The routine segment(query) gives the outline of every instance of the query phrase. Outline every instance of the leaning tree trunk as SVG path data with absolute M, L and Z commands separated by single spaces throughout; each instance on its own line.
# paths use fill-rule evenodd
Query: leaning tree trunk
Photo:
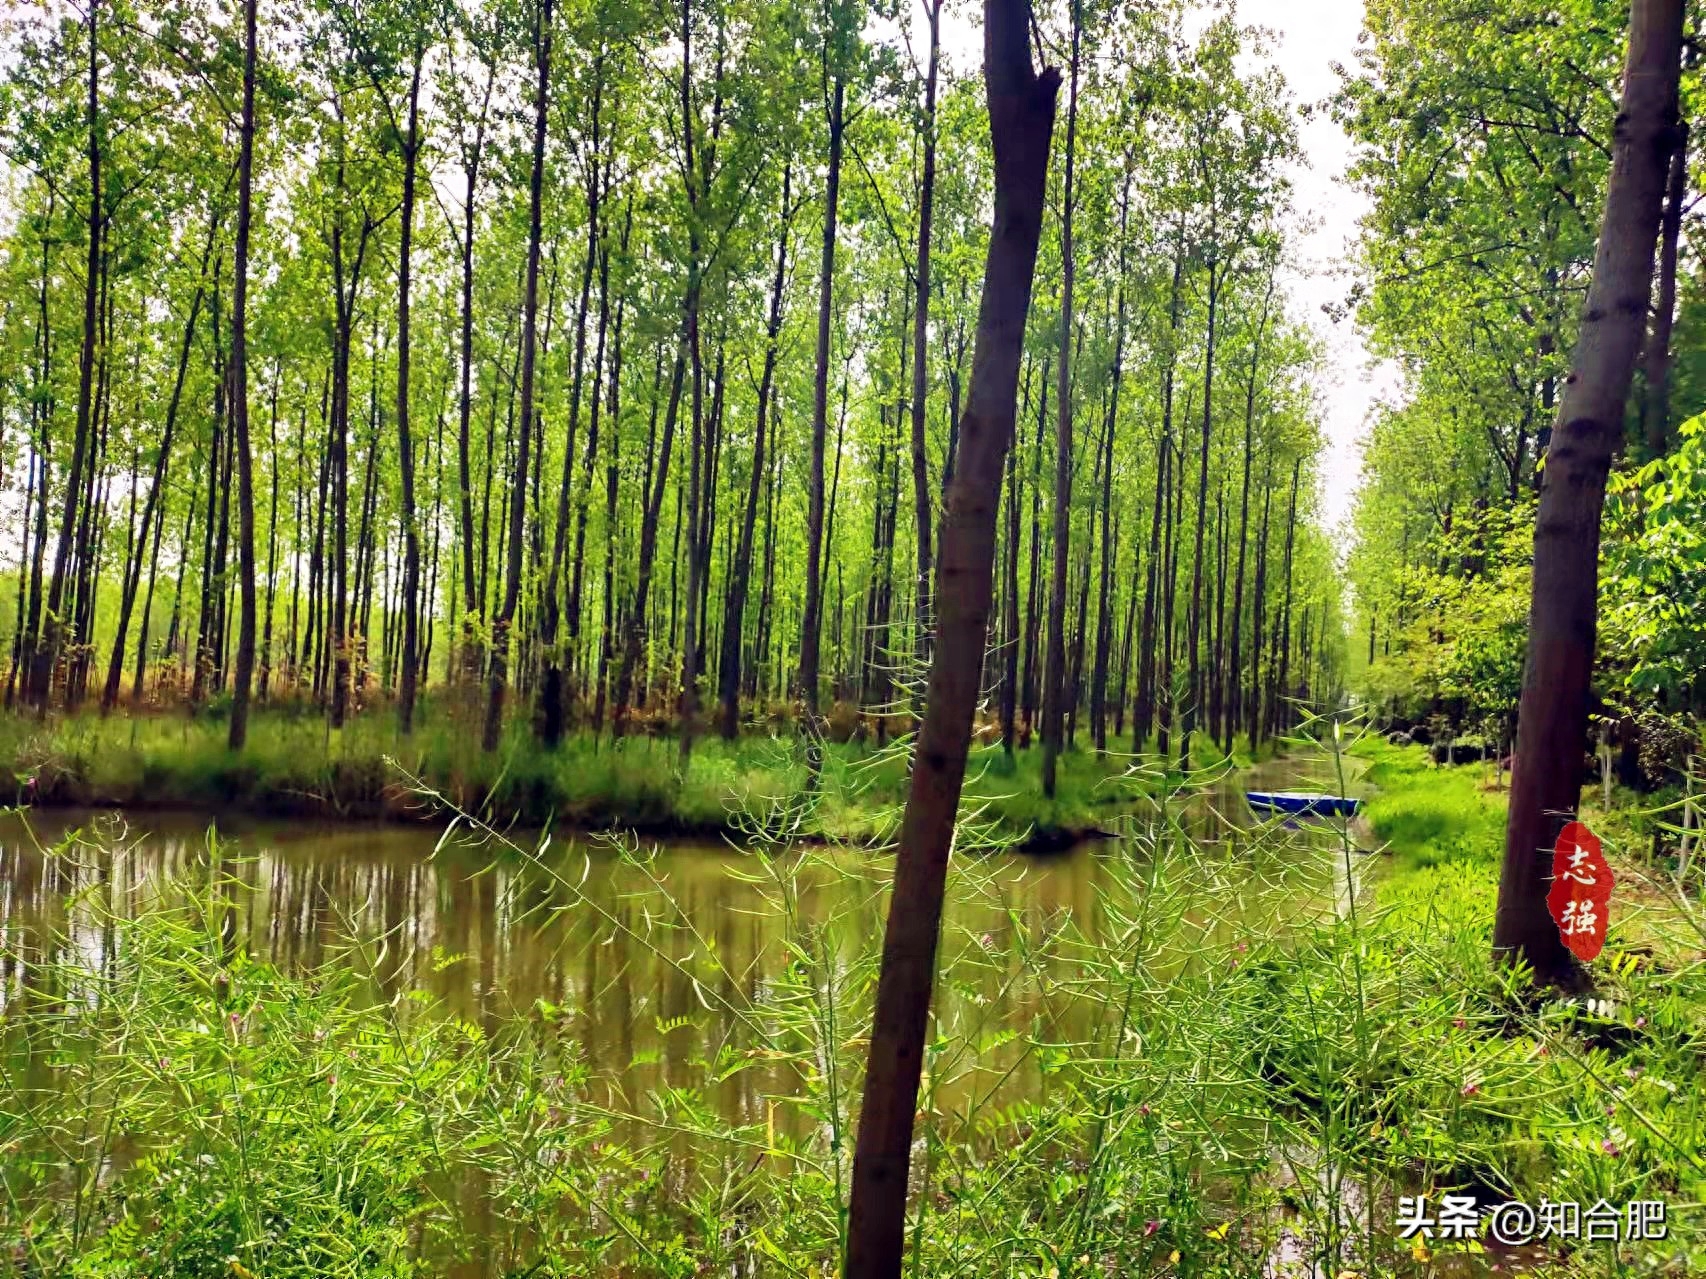
M 246 334 L 247 271 L 250 239 L 255 76 L 256 0 L 244 0 L 245 41 L 237 222 L 234 258 L 231 363 L 231 419 L 238 477 L 239 532 L 238 536 L 240 611 L 239 630 L 227 746 L 235 752 L 245 745 L 256 641 L 255 537 L 252 453 L 249 434 Z
M 1668 163 L 1677 140 L 1682 0 L 1633 0 L 1622 104 L 1615 128 L 1613 161 L 1592 279 L 1579 335 L 1545 464 L 1535 532 L 1529 635 L 1503 864 L 1493 938 L 1495 956 L 1530 964 L 1537 981 L 1569 988 L 1581 985 L 1582 976 L 1546 908 L 1552 844 L 1579 802 L 1597 616 L 1597 572 L 1601 513 L 1609 465 L 1623 434 L 1623 414 L 1646 319 Z
M 893 1279 L 900 1274 L 913 1129 L 949 856 L 979 687 L 991 598 L 996 516 L 1005 459 L 1014 431 L 1018 376 L 1042 217 L 1059 73 L 1032 71 L 1029 46 L 1030 0 L 985 0 L 985 80 L 994 156 L 995 200 L 969 394 L 941 538 L 939 617 L 927 697 L 898 845 L 853 1172 L 846 1272 L 848 1279 Z

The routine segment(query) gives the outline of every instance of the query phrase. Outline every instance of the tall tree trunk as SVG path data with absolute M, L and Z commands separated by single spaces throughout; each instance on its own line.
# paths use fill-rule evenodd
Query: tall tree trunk
M 1614 153 L 1592 279 L 1544 470 L 1536 523 L 1528 649 L 1521 700 L 1505 849 L 1493 938 L 1495 956 L 1530 964 L 1537 981 L 1569 987 L 1581 984 L 1581 974 L 1547 910 L 1552 846 L 1579 803 L 1597 620 L 1597 577 L 1601 514 L 1607 473 L 1623 433 L 1623 416 L 1648 307 L 1668 162 L 1678 144 L 1678 78 L 1683 16 L 1681 0 L 1633 0 L 1622 103 L 1614 135 Z
M 1022 680 L 1022 713 L 1025 726 L 1022 744 L 1027 745 L 1036 725 L 1041 680 L 1039 662 L 1041 593 L 1042 587 L 1041 561 L 1042 529 L 1041 509 L 1043 444 L 1047 417 L 1052 353 L 1045 353 L 1039 387 L 1039 404 L 1031 450 L 1031 492 L 1026 611 L 1024 630 L 1024 672 Z
M 566 726 L 565 658 L 558 636 L 560 616 L 559 587 L 564 568 L 575 466 L 575 449 L 584 381 L 587 322 L 592 281 L 599 254 L 601 177 L 601 117 L 604 56 L 601 48 L 595 63 L 593 87 L 590 98 L 591 126 L 587 183 L 587 237 L 575 314 L 569 409 L 569 426 L 558 493 L 550 566 L 539 600 L 540 624 L 539 638 L 544 666 L 538 698 L 539 738 L 546 749 L 555 749 L 561 742 Z M 588 438 L 588 469 L 597 444 L 595 425 Z M 578 599 L 571 606 L 578 612 Z M 540 468 L 545 464 L 541 451 Z
M 1238 549 L 1234 585 L 1229 677 L 1232 685 L 1231 718 L 1228 739 L 1236 735 L 1241 723 L 1254 738 L 1255 727 L 1244 720 L 1242 628 L 1251 470 L 1253 458 L 1253 424 L 1262 346 L 1272 303 L 1276 273 L 1270 269 L 1265 289 L 1263 304 L 1252 346 L 1244 419 L 1242 474 L 1238 530 Z M 1255 647 L 1259 648 L 1259 630 Z
M 66 576 L 73 534 L 78 522 L 78 504 L 83 485 L 85 455 L 88 451 L 92 418 L 93 382 L 97 352 L 98 300 L 102 270 L 102 236 L 104 222 L 99 113 L 99 0 L 89 0 L 87 11 L 88 49 L 87 82 L 87 156 L 90 186 L 87 220 L 87 247 L 82 344 L 79 367 L 78 405 L 72 456 L 49 584 L 44 636 L 35 656 L 32 692 L 39 712 L 45 713 L 50 702 L 53 673 L 63 632 Z
M 1019 368 L 1042 218 L 1058 73 L 1031 70 L 1029 0 L 985 0 L 985 78 L 995 162 L 995 211 L 987 255 L 970 390 L 942 538 L 940 618 L 926 704 L 900 833 L 853 1170 L 846 1272 L 849 1279 L 898 1279 L 901 1269 L 913 1131 L 949 855 L 968 751 L 990 606 L 996 517 L 1004 459 L 1013 439 Z
M 102 698 L 102 712 L 110 712 L 116 705 L 122 679 L 125 642 L 142 575 L 144 551 L 150 540 L 150 529 L 165 519 L 162 505 L 172 443 L 180 410 L 194 336 L 206 287 L 207 272 L 218 227 L 217 211 L 210 219 L 208 237 L 201 256 L 196 286 L 185 323 L 172 391 L 168 404 L 149 491 L 144 501 L 134 561 L 121 588 L 119 615 Z
M 686 369 L 685 340 L 678 344 L 671 376 L 671 386 L 658 453 L 657 471 L 641 494 L 644 499 L 635 589 L 631 604 L 622 660 L 618 670 L 612 722 L 613 735 L 618 738 L 624 735 L 636 669 L 639 665 L 647 636 L 647 606 L 656 553 L 656 546 L 673 441 Z
M 1112 636 L 1112 571 L 1116 550 L 1111 524 L 1113 503 L 1112 476 L 1120 392 L 1123 378 L 1123 357 L 1126 321 L 1125 279 L 1127 262 L 1126 231 L 1131 175 L 1129 163 L 1121 193 L 1119 232 L 1120 247 L 1116 299 L 1115 341 L 1104 430 L 1101 502 L 1101 563 L 1098 590 L 1097 636 L 1091 692 L 1090 710 L 1093 742 L 1099 754 L 1107 751 L 1106 706 Z
M 1193 733 L 1204 691 L 1201 657 L 1201 639 L 1204 579 L 1203 564 L 1212 422 L 1212 400 L 1218 302 L 1222 278 L 1220 264 L 1211 259 L 1208 268 L 1208 298 L 1204 377 L 1204 401 L 1200 445 L 1191 593 L 1188 623 L 1189 686 L 1182 718 L 1180 748 L 1181 766 L 1188 766 Z
M 245 39 L 238 203 L 234 263 L 231 354 L 231 416 L 238 482 L 240 620 L 234 683 L 229 722 L 228 748 L 236 752 L 246 744 L 248 713 L 256 645 L 255 534 L 252 455 L 249 432 L 246 332 L 248 255 L 250 242 L 256 39 L 256 0 L 244 0 Z
M 1287 519 L 1284 565 L 1285 584 L 1280 616 L 1281 635 L 1278 653 L 1277 694 L 1272 703 L 1275 732 L 1283 732 L 1291 727 L 1293 714 L 1286 699 L 1291 695 L 1289 679 L 1291 649 L 1293 596 L 1295 583 L 1294 562 L 1297 499 L 1301 462 L 1300 456 L 1294 462 L 1290 501 Z
M 476 575 L 472 472 L 470 461 L 470 434 L 472 403 L 474 304 L 474 248 L 478 183 L 496 64 L 488 64 L 484 95 L 472 142 L 463 152 L 465 186 L 460 254 L 460 332 L 457 458 L 458 464 L 458 514 L 461 547 L 462 605 L 463 615 L 457 633 L 462 655 L 462 678 L 471 688 L 477 681 L 481 666 L 480 613 L 483 606 L 483 573 Z
M 1004 581 L 1005 613 L 1003 641 L 1003 668 L 1000 711 L 1003 750 L 1010 760 L 1016 745 L 1016 719 L 1018 692 L 1020 633 L 1019 593 L 1020 499 L 1017 458 L 1018 442 L 1006 458 L 1007 484 Z
M 791 227 L 791 162 L 784 167 L 780 223 L 762 369 L 758 394 L 754 441 L 745 506 L 726 591 L 719 676 L 721 707 L 721 736 L 730 741 L 736 737 L 739 725 L 739 699 L 741 687 L 742 636 L 756 523 L 767 474 L 766 437 L 767 419 L 774 383 L 783 310 L 788 240 Z
M 911 427 L 911 458 L 915 513 L 917 654 L 921 663 L 927 662 L 933 624 L 932 510 L 927 456 L 928 340 L 933 208 L 937 158 L 936 105 L 940 47 L 940 19 L 942 0 L 924 0 L 930 35 L 923 110 L 923 169 L 920 193 L 912 362 Z
M 411 344 L 410 311 L 412 229 L 420 141 L 418 103 L 424 49 L 418 42 L 414 48 L 403 151 L 403 173 L 398 275 L 397 328 L 397 418 L 404 560 L 401 587 L 401 646 L 397 698 L 399 732 L 405 737 L 412 734 L 419 668 L 420 541 L 415 490 L 415 465 L 410 413 Z
M 1056 462 L 1054 490 L 1052 569 L 1042 696 L 1042 750 L 1041 779 L 1043 795 L 1051 800 L 1056 792 L 1057 759 L 1062 747 L 1062 721 L 1065 672 L 1065 616 L 1071 523 L 1073 447 L 1073 416 L 1070 345 L 1073 337 L 1075 265 L 1073 243 L 1073 220 L 1076 117 L 1081 29 L 1078 0 L 1071 0 L 1071 43 L 1064 176 L 1061 219 L 1062 294 L 1058 362 Z
M 261 640 L 258 685 L 258 698 L 264 704 L 267 700 L 272 669 L 274 608 L 277 582 L 277 537 L 280 460 L 277 439 L 279 368 L 275 363 L 269 418 L 270 499 L 266 579 L 267 587 Z M 302 428 L 306 429 L 306 410 L 304 406 Z
M 798 680 L 808 727 L 808 755 L 815 780 L 818 745 L 819 673 L 824 538 L 824 468 L 827 427 L 827 404 L 838 203 L 843 144 L 845 77 L 838 64 L 829 91 L 828 120 L 828 163 L 824 208 L 810 453 L 805 587 Z
M 1645 440 L 1649 456 L 1662 457 L 1669 449 L 1669 390 L 1672 332 L 1674 321 L 1679 243 L 1683 209 L 1688 197 L 1687 173 L 1688 131 L 1685 123 L 1678 122 L 1670 164 L 1660 238 L 1657 295 L 1650 329 L 1642 356 L 1645 393 L 1642 404 Z
M 537 69 L 529 206 L 529 228 L 521 347 L 520 428 L 510 505 L 510 522 L 504 596 L 494 623 L 488 697 L 482 740 L 483 750 L 493 752 L 501 740 L 511 638 L 510 632 L 519 600 L 523 563 L 529 454 L 532 434 L 545 149 L 551 57 L 553 0 L 537 0 L 533 36 Z

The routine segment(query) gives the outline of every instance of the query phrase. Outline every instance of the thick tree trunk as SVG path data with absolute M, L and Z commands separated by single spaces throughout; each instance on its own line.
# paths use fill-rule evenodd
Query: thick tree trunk
M 1622 104 L 1615 128 L 1613 160 L 1591 284 L 1544 471 L 1535 533 L 1528 649 L 1521 700 L 1505 849 L 1493 938 L 1494 955 L 1530 965 L 1538 982 L 1569 987 L 1581 984 L 1581 975 L 1546 907 L 1553 843 L 1579 804 L 1597 618 L 1597 574 L 1601 516 L 1607 473 L 1623 434 L 1623 415 L 1647 314 L 1668 162 L 1678 144 L 1678 86 L 1682 20 L 1681 0 L 1633 0 Z
M 991 595 L 996 516 L 1004 461 L 1013 437 L 1018 376 L 1042 217 L 1058 75 L 1051 69 L 1035 75 L 1029 56 L 1029 0 L 985 0 L 985 75 L 995 164 L 995 210 L 987 257 L 971 381 L 956 470 L 941 538 L 940 618 L 926 705 L 900 834 L 854 1162 L 846 1275 L 851 1279 L 897 1279 L 901 1272 L 912 1139 L 947 868 L 975 710 Z

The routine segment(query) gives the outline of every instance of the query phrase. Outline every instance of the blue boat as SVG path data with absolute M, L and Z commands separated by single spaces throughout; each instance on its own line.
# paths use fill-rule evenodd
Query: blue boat
M 1354 798 L 1296 792 L 1246 792 L 1248 804 L 1254 809 L 1282 813 L 1295 816 L 1350 816 L 1357 812 L 1361 801 Z

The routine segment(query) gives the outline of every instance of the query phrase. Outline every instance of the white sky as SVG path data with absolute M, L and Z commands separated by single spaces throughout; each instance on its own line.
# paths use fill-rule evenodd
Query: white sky
M 1294 313 L 1307 318 L 1321 338 L 1327 355 L 1324 382 L 1318 388 L 1328 449 L 1324 461 L 1324 512 L 1330 528 L 1348 516 L 1360 474 L 1362 436 L 1370 408 L 1380 398 L 1394 398 L 1399 383 L 1390 366 L 1369 370 L 1367 353 L 1351 319 L 1335 324 L 1321 308 L 1344 301 L 1350 284 L 1347 253 L 1368 202 L 1342 181 L 1349 156 L 1349 140 L 1325 110 L 1299 122 L 1299 138 L 1305 162 L 1291 171 L 1297 212 L 1304 226 L 1293 238 L 1297 267 L 1285 281 L 1294 302 Z M 1333 63 L 1352 64 L 1363 15 L 1363 0 L 1238 0 L 1238 16 L 1243 23 L 1268 29 L 1274 37 L 1269 56 L 1284 74 L 1297 106 L 1324 101 L 1339 86 Z M 975 74 L 981 63 L 980 9 L 972 3 L 944 10 L 942 37 L 946 56 L 956 73 Z
M 1326 345 L 1328 382 L 1319 388 L 1328 443 L 1324 461 L 1325 513 L 1330 526 L 1347 517 L 1359 478 L 1363 428 L 1371 407 L 1379 398 L 1394 398 L 1398 388 L 1397 372 L 1389 365 L 1370 369 L 1368 355 L 1350 318 L 1336 324 L 1320 309 L 1326 304 L 1343 302 L 1349 287 L 1348 252 L 1368 201 L 1342 181 L 1349 156 L 1349 140 L 1328 112 L 1322 111 L 1300 124 L 1300 143 L 1308 164 L 1293 171 L 1297 209 L 1313 223 L 1298 241 L 1301 273 L 1288 282 L 1291 293 Z M 1299 103 L 1320 102 L 1336 89 L 1338 82 L 1332 63 L 1351 65 L 1363 16 L 1363 0 L 1242 0 L 1239 13 L 1245 22 L 1273 29 L 1277 37 L 1273 54 Z

